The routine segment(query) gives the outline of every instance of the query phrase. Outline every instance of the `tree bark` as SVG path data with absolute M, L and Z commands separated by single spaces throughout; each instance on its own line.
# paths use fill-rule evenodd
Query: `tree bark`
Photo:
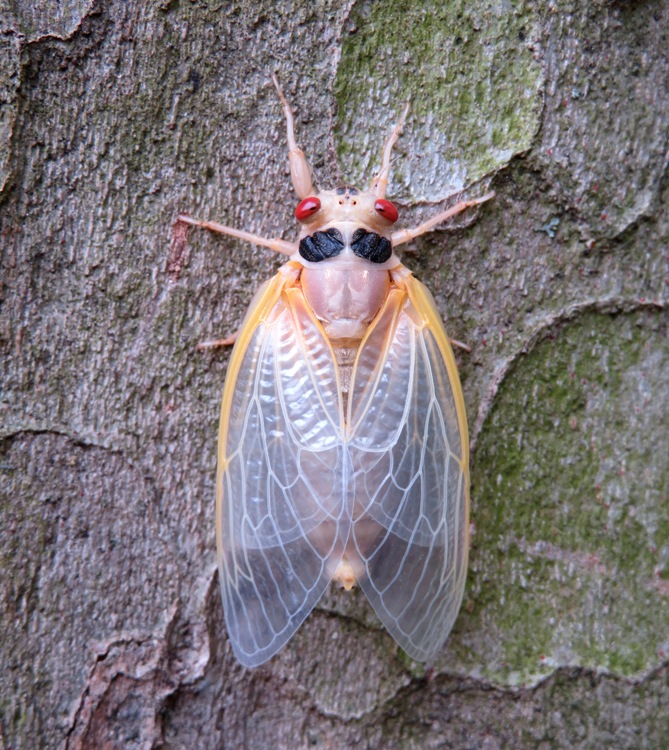
M 668 217 L 669 1 L 628 2 L 362 1 L 309 3 L 46 0 L 0 4 L 0 350 L 0 749 L 13 748 L 657 748 L 669 746 L 669 456 Z M 472 346 L 459 357 L 472 435 L 472 551 L 464 608 L 436 664 L 428 671 L 398 651 L 358 592 L 330 591 L 284 650 L 256 671 L 238 665 L 226 638 L 215 566 L 214 515 L 215 446 L 220 394 L 230 353 L 224 350 L 196 351 L 197 343 L 235 332 L 253 293 L 279 262 L 255 247 L 174 224 L 180 212 L 272 237 L 296 237 L 282 114 L 269 78 L 276 71 L 297 114 L 297 136 L 321 185 L 366 184 L 379 162 L 381 144 L 407 99 L 412 109 L 399 145 L 389 192 L 403 207 L 400 223 L 410 227 L 437 210 L 455 191 L 475 196 L 492 187 L 496 200 L 408 246 L 403 260 L 431 287 L 452 336 Z

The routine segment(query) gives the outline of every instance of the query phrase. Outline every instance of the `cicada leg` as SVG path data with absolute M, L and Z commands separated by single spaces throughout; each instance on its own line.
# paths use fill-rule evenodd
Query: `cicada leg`
M 443 211 L 434 216 L 430 219 L 414 228 L 403 229 L 393 233 L 391 238 L 392 246 L 396 247 L 424 234 L 437 225 L 471 207 L 486 202 L 494 197 L 495 193 L 491 191 L 480 198 L 459 202 L 450 208 Z
M 471 353 L 471 347 L 464 343 L 458 340 L 453 339 L 448 337 L 449 342 L 452 347 L 461 349 L 467 352 L 467 353 Z
M 208 340 L 197 344 L 197 350 L 203 350 L 213 348 L 232 346 L 236 341 L 239 335 L 239 330 L 223 339 Z
M 288 242 L 277 238 L 272 239 L 262 237 L 258 235 L 224 225 L 211 221 L 203 221 L 192 218 L 186 215 L 180 215 L 176 218 L 182 222 L 212 231 L 248 241 L 252 243 L 269 249 L 275 252 L 289 256 L 293 255 L 298 249 L 297 244 Z

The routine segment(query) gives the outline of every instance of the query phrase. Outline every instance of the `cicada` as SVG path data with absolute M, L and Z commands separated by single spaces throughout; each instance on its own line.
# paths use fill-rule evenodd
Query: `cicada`
M 272 657 L 292 637 L 333 580 L 348 590 L 357 583 L 394 640 L 415 660 L 431 662 L 450 632 L 461 603 L 467 571 L 469 523 L 468 431 L 462 390 L 452 348 L 431 293 L 398 259 L 397 248 L 465 209 L 489 199 L 493 194 L 458 203 L 414 228 L 393 230 L 399 210 L 385 198 L 392 152 L 406 118 L 406 109 L 384 145 L 380 169 L 367 191 L 345 186 L 330 190 L 315 190 L 310 166 L 295 140 L 293 113 L 274 77 L 285 116 L 292 183 L 299 200 L 294 214 L 302 229 L 296 242 L 265 238 L 215 223 L 179 216 L 182 221 L 258 244 L 289 257 L 287 262 L 257 291 L 236 338 L 224 388 L 219 431 L 216 528 L 219 572 L 228 635 L 238 660 L 252 668 Z

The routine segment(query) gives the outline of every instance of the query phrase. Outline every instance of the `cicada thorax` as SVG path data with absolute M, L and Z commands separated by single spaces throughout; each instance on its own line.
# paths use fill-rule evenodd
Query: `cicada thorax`
M 296 210 L 296 217 L 303 223 L 298 252 L 294 257 L 302 266 L 300 281 L 305 298 L 320 323 L 334 350 L 340 370 L 344 401 L 356 352 L 368 328 L 381 308 L 392 285 L 390 270 L 400 264 L 393 252 L 389 229 L 397 216 L 386 216 L 379 208 L 385 209 L 387 205 L 396 215 L 396 209 L 387 201 L 379 201 L 372 191 L 359 192 L 355 187 L 340 187 L 303 200 Z
M 367 261 L 347 255 L 323 263 L 317 267 L 304 267 L 301 273 L 301 283 L 306 300 L 316 316 L 321 322 L 326 335 L 334 347 L 341 346 L 356 346 L 363 337 L 368 327 L 380 309 L 387 296 L 391 281 L 388 269 L 377 270 Z

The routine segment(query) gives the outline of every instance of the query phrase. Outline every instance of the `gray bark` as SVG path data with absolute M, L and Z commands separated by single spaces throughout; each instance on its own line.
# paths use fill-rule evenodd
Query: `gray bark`
M 13 748 L 660 748 L 669 746 L 669 455 L 668 239 L 669 2 L 627 2 L 433 2 L 209 3 L 72 0 L 65 2 L 0 3 L 0 351 L 0 749 Z M 399 197 L 405 227 L 430 214 L 456 189 L 475 196 L 491 185 L 496 201 L 407 247 L 405 262 L 431 287 L 453 337 L 470 343 L 472 354 L 458 354 L 472 433 L 472 553 L 464 609 L 434 669 L 427 672 L 398 651 L 359 593 L 330 592 L 282 653 L 252 672 L 238 666 L 227 641 L 216 577 L 213 510 L 217 416 L 228 351 L 197 352 L 196 343 L 234 332 L 254 291 L 279 262 L 249 245 L 174 226 L 180 211 L 270 236 L 295 237 L 282 116 L 268 77 L 276 70 L 297 112 L 298 138 L 323 186 L 368 179 L 378 161 L 380 144 L 407 98 L 412 104 L 388 197 Z

